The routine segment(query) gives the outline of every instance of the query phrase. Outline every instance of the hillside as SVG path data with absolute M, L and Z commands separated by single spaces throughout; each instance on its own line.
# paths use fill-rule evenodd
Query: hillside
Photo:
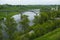
M 5 4 L 7 5 L 0 5 L 0 40 L 60 40 L 60 5 L 11 5 Z M 40 12 L 38 14 L 40 15 L 35 14 L 35 16 L 33 16 L 34 18 L 31 22 L 35 23 L 33 25 L 29 25 L 30 19 L 29 21 L 29 16 L 27 15 L 23 15 L 21 14 L 25 12 L 23 11 L 27 11 L 24 13 L 28 12 L 26 13 L 30 12 L 28 10 L 32 10 L 33 9 L 40 9 Z M 14 18 L 12 18 L 13 15 L 17 15 L 16 14 L 20 15 L 19 14 L 21 15 L 18 17 L 16 17 L 16 19 L 20 18 L 22 19 L 18 19 L 20 20 L 17 24 L 16 21 L 15 22 Z M 30 11 L 31 15 L 31 19 L 32 17 L 32 13 L 35 13 L 31 11 Z M 58 7 L 58 8 L 57 9 L 57 7 Z M 18 21 L 19 20 L 17 20 L 17 21 Z
M 36 40 L 60 40 L 60 28 L 59 28 L 55 29 L 55 30 L 44 35 L 39 38 L 35 39 Z

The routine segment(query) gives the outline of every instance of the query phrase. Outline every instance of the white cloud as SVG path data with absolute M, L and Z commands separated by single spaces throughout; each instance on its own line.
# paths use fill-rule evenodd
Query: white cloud
M 60 0 L 21 0 L 21 4 L 26 4 L 24 5 L 33 4 L 31 5 L 36 4 L 60 4 Z
M 0 0 L 0 4 L 10 4 L 15 5 L 20 4 L 20 0 Z
M 9 4 L 18 5 L 16 4 L 20 5 L 18 4 L 22 5 L 20 4 L 25 5 L 30 5 L 41 4 L 60 4 L 60 0 L 0 0 L 0 4 Z

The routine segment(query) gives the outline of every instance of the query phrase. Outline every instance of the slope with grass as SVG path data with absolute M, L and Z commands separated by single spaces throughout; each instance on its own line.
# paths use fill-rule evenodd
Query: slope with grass
M 45 35 L 35 39 L 33 40 L 60 40 L 59 36 L 60 38 L 60 28 L 58 28 L 53 31 L 46 34 Z

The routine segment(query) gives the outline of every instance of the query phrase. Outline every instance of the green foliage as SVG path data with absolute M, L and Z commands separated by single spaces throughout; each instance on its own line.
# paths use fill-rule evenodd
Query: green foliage
M 50 32 L 43 36 L 39 38 L 35 39 L 36 40 L 59 40 L 60 38 L 59 39 L 60 35 L 60 28 L 55 29 L 54 31 Z
M 40 17 L 41 19 L 39 19 L 39 16 L 35 16 L 34 23 L 35 23 L 35 25 L 31 27 L 33 31 L 34 30 L 35 34 L 34 36 L 35 36 L 34 38 L 32 37 L 31 38 L 33 38 L 33 39 L 37 37 L 41 36 L 57 28 L 59 28 L 60 27 L 60 20 L 55 19 L 56 18 L 56 14 L 55 13 L 51 14 L 51 16 L 48 16 L 48 13 L 43 14 L 42 12 L 41 17 Z M 41 21 L 41 23 L 39 24 L 39 21 Z M 52 19 L 53 19 L 53 20 Z M 37 21 L 38 20 L 38 21 Z M 42 23 L 42 24 L 41 24 Z M 29 38 L 30 38 L 30 37 Z
M 56 5 L 52 6 L 51 5 L 49 6 L 45 5 L 47 6 L 43 5 L 45 6 L 40 5 L 39 7 L 39 5 L 35 6 L 37 5 L 32 6 L 28 5 L 26 6 L 22 5 L 21 7 L 21 5 L 17 5 L 16 7 L 16 5 L 12 6 L 13 5 L 9 5 L 5 4 L 7 5 L 0 5 L 0 10 L 2 10 L 0 13 L 0 40 L 4 40 L 2 39 L 6 40 L 60 40 L 60 7 L 58 11 L 51 10 L 52 7 L 56 7 Z M 41 12 L 39 14 L 41 15 L 36 15 L 33 21 L 34 23 L 34 25 L 30 26 L 29 27 L 29 22 L 30 22 L 27 15 L 21 15 L 21 19 L 20 23 L 19 23 L 22 28 L 23 31 L 22 32 L 18 31 L 17 30 L 17 24 L 13 18 L 11 18 L 12 16 L 20 12 L 20 13 L 27 10 L 31 10 L 29 9 L 41 9 Z M 8 38 L 6 39 L 4 39 L 2 31 L 2 24 L 1 26 L 2 21 L 4 23 L 6 27 L 5 30 L 8 36 Z M 3 12 L 3 10 L 7 10 L 12 10 L 12 12 L 8 12 L 8 11 L 7 12 Z M 4 19 L 4 18 L 6 18 L 5 22 Z M 15 11 L 17 11 L 18 12 L 13 12 Z M 59 7 L 59 6 L 58 5 L 58 7 Z M 58 20 L 58 18 L 59 18 L 59 19 Z M 4 28 L 3 27 L 3 29 L 4 29 Z M 38 39 L 36 39 L 36 38 L 37 38 Z M 13 10 L 14 10 L 14 11 L 13 11 Z
M 7 28 L 6 27 L 6 31 L 8 35 L 10 40 L 13 40 L 13 35 L 16 30 L 17 26 L 17 25 L 13 18 L 12 18 L 8 16 L 7 18 L 6 16 L 6 21 L 3 23 L 5 24 Z
M 26 31 L 24 30 L 28 31 L 29 25 L 29 21 L 28 16 L 24 15 L 22 15 L 22 18 L 20 22 L 20 26 L 21 24 L 24 31 Z
M 39 21 L 40 17 L 39 16 L 35 16 L 34 21 L 33 19 L 34 25 L 39 24 L 40 19 Z
M 3 38 L 2 29 L 2 25 L 0 23 L 0 40 L 4 39 Z
M 3 40 L 3 35 L 2 30 L 3 30 L 1 22 L 2 23 L 3 22 L 3 18 L 0 17 L 0 40 Z

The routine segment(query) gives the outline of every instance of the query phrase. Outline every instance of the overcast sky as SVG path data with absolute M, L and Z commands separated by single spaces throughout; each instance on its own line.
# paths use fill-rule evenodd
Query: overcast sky
M 53 4 L 60 5 L 60 0 L 0 0 L 0 4 L 6 4 L 19 5 L 48 5 L 52 4 L 53 6 Z

